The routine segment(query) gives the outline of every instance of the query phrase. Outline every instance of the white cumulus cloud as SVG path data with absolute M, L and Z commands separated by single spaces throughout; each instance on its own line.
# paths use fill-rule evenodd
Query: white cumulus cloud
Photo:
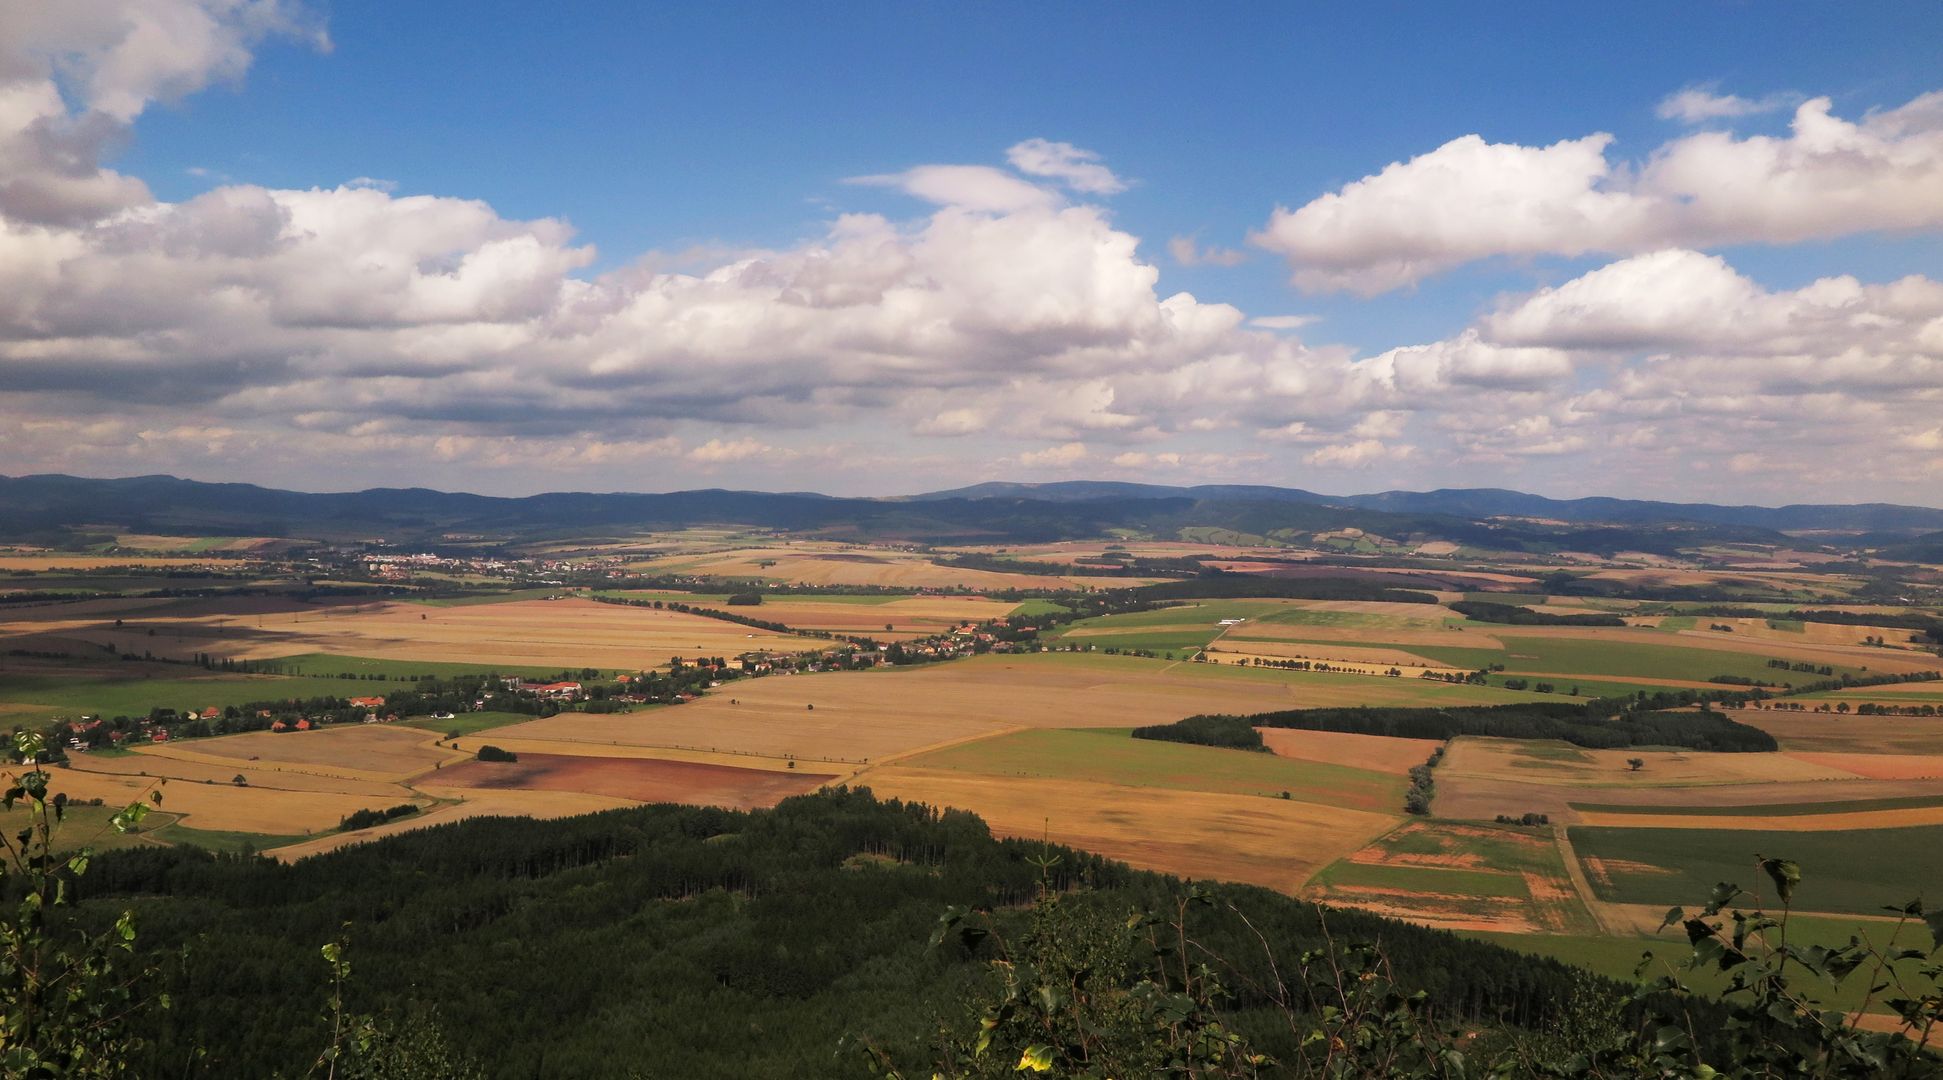
M 1934 92 L 1852 122 L 1833 115 L 1830 99 L 1817 97 L 1798 106 L 1786 137 L 1701 131 L 1667 142 L 1638 163 L 1610 160 L 1611 135 L 1598 133 L 1545 146 L 1491 143 L 1477 135 L 1466 135 L 1407 162 L 1400 162 L 1292 210 L 1279 207 L 1253 241 L 1289 259 L 1295 284 L 1303 288 L 1375 293 L 1398 288 L 1471 261 L 1498 256 L 1625 254 L 1675 246 L 1698 247 L 1739 243 L 1788 243 L 1868 232 L 1933 229 L 1943 226 L 1943 92 Z

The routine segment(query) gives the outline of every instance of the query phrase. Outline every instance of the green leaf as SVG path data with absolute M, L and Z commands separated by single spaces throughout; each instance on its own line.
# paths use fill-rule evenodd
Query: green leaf
M 1794 891 L 1803 878 L 1798 864 L 1792 860 L 1776 859 L 1761 859 L 1761 868 L 1774 883 L 1779 898 L 1784 905 L 1790 902 Z
M 1682 922 L 1685 917 L 1684 908 L 1677 906 L 1669 908 L 1656 930 L 1662 930 L 1668 927 Z
M 1047 1072 L 1053 1067 L 1053 1050 L 1049 1045 L 1035 1044 L 1024 1049 L 1015 1071 Z

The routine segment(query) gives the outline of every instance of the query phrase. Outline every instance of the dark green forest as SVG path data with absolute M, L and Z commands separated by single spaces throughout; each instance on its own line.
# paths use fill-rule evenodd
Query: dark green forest
M 1698 712 L 1655 711 L 1653 704 L 1673 705 L 1671 695 L 1664 704 L 1652 699 L 1608 699 L 1584 704 L 1546 702 L 1450 708 L 1383 708 L 1361 707 L 1290 710 L 1256 714 L 1243 718 L 1248 725 L 1444 740 L 1463 735 L 1520 739 L 1555 739 L 1590 748 L 1609 749 L 1642 746 L 1673 746 L 1717 752 L 1766 752 L 1778 749 L 1771 734 L 1704 708 Z M 1623 706 L 1637 700 L 1644 700 L 1645 707 L 1635 710 Z
M 288 864 L 173 847 L 102 854 L 78 882 L 84 916 L 104 923 L 132 905 L 144 954 L 159 958 L 173 1008 L 140 1014 L 147 1041 L 132 1075 L 248 1077 L 301 1074 L 330 1040 L 325 1008 L 330 973 L 319 948 L 342 937 L 352 966 L 345 1008 L 395 1018 L 427 1015 L 494 1076 L 788 1077 L 865 1075 L 862 1056 L 839 1055 L 840 1040 L 869 1040 L 914 1075 L 930 1075 L 941 1025 L 962 1027 L 967 1000 L 989 988 L 989 947 L 928 943 L 946 907 L 993 912 L 1000 927 L 1022 923 L 1042 881 L 1118 924 L 1132 910 L 1172 910 L 1182 883 L 1079 852 L 993 838 L 975 815 L 877 800 L 860 790 L 793 798 L 767 813 L 654 805 L 554 821 L 483 819 L 432 827 Z M 1575 974 L 1565 966 L 1358 912 L 1328 912 L 1328 931 L 1337 943 L 1380 942 L 1402 985 L 1428 991 L 1430 1014 L 1453 1020 L 1540 1024 L 1572 998 Z M 1236 918 L 1213 911 L 1198 928 L 1199 940 L 1245 973 L 1226 1009 L 1236 1028 L 1272 1053 L 1292 1051 L 1290 1031 L 1244 987 L 1269 983 L 1260 941 Z M 1323 914 L 1314 906 L 1254 887 L 1216 886 L 1210 894 L 1244 914 L 1284 958 L 1323 945 Z

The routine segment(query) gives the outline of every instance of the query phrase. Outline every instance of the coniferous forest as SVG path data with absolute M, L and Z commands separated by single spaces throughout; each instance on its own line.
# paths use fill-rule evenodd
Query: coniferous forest
M 992 837 L 974 815 L 877 800 L 862 790 L 801 797 L 760 813 L 657 805 L 552 821 L 492 817 L 429 828 L 289 864 L 258 857 L 217 856 L 187 848 L 136 849 L 98 856 L 79 885 L 84 916 L 105 922 L 132 905 L 143 953 L 158 957 L 170 1007 L 144 1009 L 137 1022 L 146 1041 L 132 1075 L 299 1076 L 331 1039 L 331 969 L 319 949 L 341 940 L 350 973 L 341 992 L 343 1010 L 432 1026 L 494 1076 L 623 1076 L 758 1077 L 866 1075 L 858 1044 L 874 1045 L 914 1075 L 930 1075 L 941 1029 L 962 1026 L 967 1004 L 990 979 L 988 948 L 929 941 L 946 908 L 993 912 L 1000 927 L 1023 920 L 1042 884 L 1117 922 L 1134 910 L 1171 910 L 1183 883 L 1078 852 Z M 1338 944 L 1380 942 L 1400 984 L 1427 991 L 1430 1013 L 1454 1020 L 1538 1026 L 1569 1002 L 1582 976 L 1554 963 L 1354 911 L 1327 912 L 1327 936 Z M 1211 906 L 1197 939 L 1240 971 L 1224 1008 L 1237 1029 L 1273 1054 L 1291 1040 L 1245 988 L 1266 973 L 1261 943 L 1240 920 Z M 1324 944 L 1324 915 L 1314 906 L 1257 888 L 1219 885 L 1210 894 L 1244 914 L 1284 958 Z

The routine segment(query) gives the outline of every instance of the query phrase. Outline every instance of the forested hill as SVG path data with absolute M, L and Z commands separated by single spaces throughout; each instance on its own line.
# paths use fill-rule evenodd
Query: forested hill
M 923 543 L 1037 542 L 1096 537 L 1122 531 L 1172 538 L 1189 529 L 1216 529 L 1301 543 L 1321 533 L 1353 528 L 1409 546 L 1437 540 L 1501 551 L 1673 552 L 1712 543 L 1792 544 L 1775 526 L 1723 521 L 1592 522 L 1508 519 L 1474 511 L 1360 507 L 1289 489 L 1236 486 L 1195 489 L 1147 488 L 1141 485 L 1084 485 L 1085 498 L 1061 497 L 1054 486 L 933 498 L 837 498 L 814 494 L 705 490 L 652 494 L 564 492 L 512 498 L 410 488 L 315 494 L 154 476 L 108 480 L 46 475 L 0 479 L 0 541 L 55 546 L 110 540 L 115 530 L 181 535 L 252 535 L 423 546 L 455 534 L 505 539 L 602 535 L 602 531 L 729 524 L 786 530 L 840 539 Z M 1904 518 L 1852 507 L 1879 531 Z M 1837 528 L 1841 508 L 1823 508 L 1819 527 Z M 1933 516 L 1943 526 L 1943 512 L 1890 507 Z M 1877 531 L 1877 542 L 1896 539 L 1897 533 Z
M 1299 503 L 1400 514 L 1425 514 L 1472 518 L 1521 517 L 1580 523 L 1635 525 L 1680 522 L 1777 530 L 1909 533 L 1943 529 L 1943 509 L 1882 503 L 1856 504 L 1793 504 L 1777 507 L 1672 502 L 1598 497 L 1556 499 L 1512 490 L 1488 488 L 1399 491 L 1333 496 L 1302 489 L 1261 485 L 1201 485 L 1185 487 L 1124 482 L 1072 481 L 1034 484 L 991 482 L 917 496 L 915 500 L 1021 498 L 1051 501 L 1077 501 L 1104 498 L 1189 498 L 1203 500 Z
M 167 847 L 100 855 L 82 880 L 88 913 L 104 921 L 133 904 L 143 952 L 156 957 L 186 946 L 185 960 L 167 966 L 173 1009 L 143 1014 L 153 1045 L 130 1075 L 177 1076 L 198 1047 L 208 1054 L 196 1076 L 300 1075 L 327 1043 L 328 974 L 319 946 L 347 934 L 351 969 L 346 1010 L 400 1017 L 435 1009 L 435 1023 L 495 1076 L 845 1077 L 866 1075 L 861 1057 L 838 1056 L 844 1036 L 865 1037 L 888 1049 L 910 1075 L 931 1075 L 940 1020 L 976 1028 L 964 1001 L 990 978 L 990 947 L 928 943 L 946 905 L 998 910 L 1001 925 L 1016 925 L 1042 878 L 1038 860 L 1056 858 L 1048 883 L 1121 926 L 1129 909 L 1173 912 L 1181 883 L 1078 852 L 992 838 L 976 816 L 898 804 L 850 790 L 797 798 L 765 813 L 650 805 L 564 820 L 478 819 L 413 832 L 287 865 Z M 1451 935 L 1342 910 L 1326 916 L 1336 942 L 1381 941 L 1403 984 L 1425 988 L 1443 1018 L 1537 1022 L 1572 998 L 1571 970 Z M 1224 908 L 1231 900 L 1286 958 L 1323 942 L 1316 908 L 1258 888 L 1219 887 L 1196 928 L 1200 942 L 1268 986 L 1260 942 Z M 1239 977 L 1233 1019 L 1263 1048 L 1287 1053 L 1287 1026 L 1256 1012 Z

